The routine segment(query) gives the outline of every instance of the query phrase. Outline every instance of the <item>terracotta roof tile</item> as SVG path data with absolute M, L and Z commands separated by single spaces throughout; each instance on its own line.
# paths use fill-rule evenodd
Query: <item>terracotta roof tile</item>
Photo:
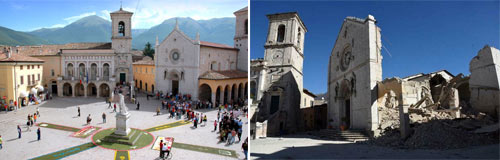
M 45 61 L 37 58 L 36 58 L 28 56 L 21 55 L 17 54 L 11 54 L 11 57 L 7 58 L 7 54 L 0 54 L 0 62 L 43 62 Z
M 218 80 L 227 79 L 242 78 L 246 78 L 247 76 L 247 72 L 236 70 L 229 70 L 225 71 L 208 71 L 201 75 L 199 79 L 203 79 Z
M 111 49 L 111 43 L 67 43 L 69 44 L 49 45 L 45 45 L 23 46 L 19 46 L 13 47 L 13 53 L 30 56 L 49 55 L 57 55 L 60 51 L 62 49 Z
M 203 46 L 213 47 L 218 48 L 227 49 L 231 49 L 238 50 L 238 49 L 224 44 L 220 44 L 211 42 L 204 41 L 200 41 L 200 45 Z

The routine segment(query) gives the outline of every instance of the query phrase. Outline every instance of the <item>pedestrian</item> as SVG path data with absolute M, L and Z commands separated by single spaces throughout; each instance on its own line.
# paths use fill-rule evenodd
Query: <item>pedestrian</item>
M 108 109 L 112 107 L 111 104 L 110 98 L 109 100 L 108 98 L 108 102 L 109 106 L 108 104 Z
M 170 153 L 170 149 L 169 149 L 167 144 L 165 142 L 163 146 L 164 152 L 168 152 L 167 153 L 166 157 L 167 159 Z
M 78 107 L 78 117 L 80 117 L 80 107 Z
M 137 102 L 137 106 L 136 110 L 139 110 L 140 106 L 140 104 L 141 103 Z
M 90 116 L 92 115 L 89 114 L 87 118 L 87 125 L 89 125 L 91 121 L 91 117 Z
M 157 115 L 160 115 L 160 107 L 158 107 L 157 110 Z
M 22 133 L 21 129 L 19 125 L 17 125 L 18 135 L 18 139 L 22 138 L 21 137 L 21 133 Z
M 195 117 L 194 120 L 194 127 L 197 128 L 197 117 Z
M 163 144 L 163 140 L 160 140 L 160 145 L 159 143 L 160 147 L 159 150 L 160 148 L 160 156 L 158 157 L 163 158 L 164 157 Z
M 37 136 L 38 142 L 41 138 L 41 134 L 40 127 L 38 127 L 37 132 Z
M 242 148 L 245 155 L 245 159 L 247 159 L 248 147 L 248 137 L 242 145 Z
M 1 144 L 3 144 L 3 140 L 1 134 L 0 136 L 0 149 L 3 149 L 3 145 Z
M 233 139 L 231 130 L 228 130 L 227 135 L 228 139 L 227 137 L 227 143 L 225 144 L 230 145 L 232 141 L 232 139 Z
M 217 120 L 215 120 L 214 123 L 214 131 L 213 131 L 214 133 L 217 129 Z
M 37 115 L 38 114 L 34 113 L 34 120 L 35 124 L 37 120 Z
M 33 126 L 34 123 L 34 119 L 32 114 L 30 117 L 30 126 Z
M 241 126 L 238 130 L 238 134 L 237 132 L 238 138 L 238 142 L 242 141 L 241 140 L 242 130 Z
M 106 115 L 103 111 L 102 117 L 103 119 L 103 123 L 106 123 Z
M 39 111 L 39 107 L 36 108 L 36 113 L 39 119 L 40 116 Z
M 113 109 L 114 107 L 113 112 L 116 112 L 116 107 L 117 109 L 116 104 L 116 102 L 113 107 Z
M 232 140 L 231 138 L 231 143 L 229 144 L 233 144 L 236 138 L 236 134 L 237 135 L 235 130 L 233 129 L 232 128 L 231 134 Z

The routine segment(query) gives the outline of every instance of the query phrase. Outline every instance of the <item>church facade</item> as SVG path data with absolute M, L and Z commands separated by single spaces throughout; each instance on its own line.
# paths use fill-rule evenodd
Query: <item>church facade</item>
M 328 72 L 328 127 L 337 128 L 342 125 L 351 129 L 358 129 L 372 131 L 378 129 L 378 115 L 377 100 L 378 96 L 377 87 L 377 82 L 382 81 L 382 69 L 381 40 L 380 29 L 376 25 L 376 19 L 371 15 L 364 19 L 349 17 L 345 18 L 338 36 L 331 53 Z
M 248 85 L 247 74 L 246 70 L 241 68 L 242 63 L 247 63 L 247 53 L 240 50 L 247 48 L 247 43 L 243 43 L 242 37 L 248 36 L 245 26 L 237 24 L 243 22 L 249 18 L 237 15 L 237 21 L 235 39 L 235 47 L 200 40 L 199 33 L 194 40 L 182 32 L 177 23 L 171 33 L 165 39 L 160 42 L 157 40 L 155 47 L 155 56 L 154 60 L 155 66 L 155 83 L 159 92 L 186 95 L 190 95 L 193 100 L 209 101 L 214 104 L 225 104 L 239 100 L 246 99 L 247 95 L 245 91 Z M 239 11 L 244 12 L 245 8 Z

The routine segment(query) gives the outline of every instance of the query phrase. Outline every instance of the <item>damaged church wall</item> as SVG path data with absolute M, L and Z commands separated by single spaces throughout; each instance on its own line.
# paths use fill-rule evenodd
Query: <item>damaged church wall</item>
M 380 53 L 381 44 L 380 35 L 380 29 L 375 25 L 376 21 L 373 16 L 369 15 L 366 19 L 362 19 L 351 17 L 345 19 L 331 53 L 329 66 L 328 95 L 329 93 L 328 108 L 328 128 L 337 128 L 342 125 L 347 126 L 348 128 L 372 131 L 378 129 L 377 92 L 377 82 L 382 81 L 382 70 L 381 65 L 382 61 L 382 57 Z
M 470 62 L 470 71 L 471 73 L 469 81 L 470 97 L 470 102 L 473 108 L 478 111 L 482 112 L 499 117 L 500 113 L 500 58 L 500 51 L 494 47 L 484 46 L 478 53 Z

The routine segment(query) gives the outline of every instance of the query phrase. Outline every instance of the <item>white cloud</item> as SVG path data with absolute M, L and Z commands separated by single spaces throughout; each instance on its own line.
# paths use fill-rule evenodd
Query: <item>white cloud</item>
M 230 17 L 234 17 L 233 12 L 234 12 L 248 5 L 248 0 L 214 0 L 208 1 L 204 0 L 194 1 L 162 0 L 163 1 L 153 0 L 142 0 L 140 1 L 129 1 L 123 2 L 123 10 L 134 12 L 132 19 L 132 28 L 141 29 L 148 29 L 163 22 L 164 20 L 175 17 L 190 17 L 196 20 L 205 20 L 213 18 Z M 68 17 L 63 19 L 66 23 L 62 24 L 57 24 L 47 28 L 59 27 L 63 27 L 81 18 L 92 15 L 96 15 L 106 20 L 110 20 L 110 13 L 118 9 L 111 8 L 105 10 L 89 12 L 80 14 L 80 15 Z
M 95 15 L 96 15 L 96 12 L 87 12 L 89 13 L 85 13 L 75 16 L 73 16 L 65 18 L 64 19 L 68 24 L 80 19 L 88 16 Z

